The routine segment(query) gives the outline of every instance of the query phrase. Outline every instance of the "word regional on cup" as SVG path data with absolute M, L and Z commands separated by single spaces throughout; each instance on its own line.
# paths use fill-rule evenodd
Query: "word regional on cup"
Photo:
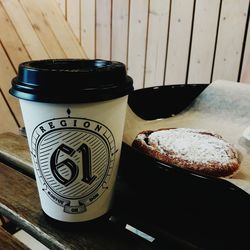
M 75 214 L 87 211 L 87 207 L 96 200 L 109 188 L 108 183 L 112 170 L 115 158 L 116 148 L 115 141 L 112 133 L 105 125 L 93 120 L 73 117 L 65 117 L 61 118 L 56 118 L 45 121 L 39 124 L 34 130 L 32 136 L 32 146 L 31 150 L 33 159 L 37 173 L 41 182 L 44 191 L 52 201 L 59 205 L 64 207 L 64 212 Z

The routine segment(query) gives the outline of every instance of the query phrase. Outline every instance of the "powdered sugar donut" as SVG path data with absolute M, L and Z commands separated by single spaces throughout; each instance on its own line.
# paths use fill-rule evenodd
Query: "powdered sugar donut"
M 149 155 L 168 164 L 176 165 L 177 166 L 204 174 L 217 177 L 224 177 L 231 176 L 239 169 L 240 165 L 239 155 L 234 146 L 223 139 L 220 135 L 199 129 L 179 128 L 167 128 L 165 129 L 161 129 L 154 131 L 149 130 L 140 132 L 134 140 L 132 146 Z

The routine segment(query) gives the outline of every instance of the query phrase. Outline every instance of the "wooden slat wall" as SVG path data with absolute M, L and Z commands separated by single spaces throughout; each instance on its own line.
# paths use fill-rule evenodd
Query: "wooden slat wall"
M 189 49 L 191 36 L 191 32 L 193 16 L 194 4 L 194 0 L 176 0 L 172 1 L 170 17 L 170 24 L 168 42 L 168 49 L 167 54 L 166 63 L 165 84 L 182 83 L 186 82 L 187 65 L 188 67 Z
M 4 108 L 4 112 L 8 111 L 12 117 L 12 131 L 23 125 L 20 109 L 17 101 L 8 95 L 8 91 L 12 77 L 16 74 L 19 63 L 26 60 L 49 58 L 81 57 L 110 59 L 125 62 L 129 74 L 134 78 L 134 85 L 136 89 L 146 87 L 170 84 L 195 83 L 209 83 L 218 79 L 223 79 L 246 82 L 250 83 L 250 43 L 249 10 L 250 0 L 93 0 L 0 0 L 0 7 L 0 100 Z
M 249 19 L 249 0 L 127 0 L 95 0 L 91 1 L 83 0 L 56 0 L 65 15 L 77 37 L 81 37 L 81 43 L 90 58 L 100 58 L 116 60 L 126 63 L 129 73 L 134 79 L 136 89 L 141 88 L 167 84 L 190 83 L 208 83 L 217 79 L 224 79 L 236 81 L 250 82 L 250 32 L 248 27 Z M 80 19 L 80 21 L 71 21 L 70 14 L 75 7 L 77 11 L 80 4 L 80 14 L 75 12 L 74 18 Z
M 148 12 L 149 0 L 130 0 L 130 9 L 129 28 L 129 32 L 128 39 L 129 37 L 128 46 L 128 72 L 134 80 L 134 86 L 136 89 L 143 88 L 144 81 L 145 63 L 145 54 L 147 46 L 147 34 L 148 16 Z
M 80 24 L 80 10 L 81 12 L 80 5 L 80 0 L 72 0 L 71 1 L 67 1 L 65 2 L 66 8 L 66 12 L 67 14 L 66 18 L 72 29 L 78 40 L 80 40 L 80 31 L 81 33 Z
M 112 42 L 111 40 L 112 45 L 111 50 L 112 60 L 116 60 L 124 63 L 127 64 L 127 60 L 128 40 L 128 30 L 129 24 L 128 20 L 129 16 L 129 0 L 113 0 L 112 3 L 113 3 L 112 10 Z
M 80 24 L 81 28 L 81 44 L 85 49 L 87 56 L 87 57 L 92 59 L 95 58 L 95 31 L 95 1 L 83 0 L 81 0 L 81 20 Z M 92 12 L 92 15 L 88 14 Z
M 20 63 L 28 60 L 52 58 L 85 58 L 87 57 L 77 38 L 74 34 L 71 28 L 65 19 L 62 11 L 58 6 L 56 1 L 46 0 L 1 0 L 0 3 L 0 87 L 0 133 L 10 131 L 18 134 L 18 128 L 24 126 L 19 104 L 17 99 L 8 94 L 11 84 L 11 80 L 15 77 Z M 63 1 L 61 7 L 64 8 Z
M 161 84 L 164 82 L 165 66 L 165 61 L 167 49 L 167 43 L 169 23 L 170 4 L 170 0 L 164 0 L 166 1 L 158 0 L 150 1 L 149 12 L 148 31 L 147 48 L 146 55 L 145 78 L 145 87 L 149 87 L 154 86 L 157 84 Z
M 201 1 L 196 1 L 195 10 L 193 29 L 190 56 L 189 69 L 187 73 L 188 75 L 188 83 L 205 83 L 210 82 L 211 78 L 213 62 L 215 44 L 216 40 L 216 35 L 220 8 L 221 0 L 203 0 Z
M 24 10 L 20 5 L 21 4 L 17 1 L 3 1 L 2 3 L 7 15 L 9 16 L 9 23 L 13 23 L 13 29 L 17 29 L 18 33 L 18 34 L 13 30 L 12 29 L 12 33 L 8 36 L 15 37 L 13 38 L 17 37 L 17 41 L 21 43 L 26 49 L 30 57 L 34 59 L 47 58 L 48 58 L 48 55 L 46 50 L 42 42 L 39 38 L 36 32 Z M 6 49 L 8 49 L 10 45 L 6 44 Z M 29 56 L 26 56 L 25 60 L 27 60 Z M 6 28 L 6 26 L 3 26 L 4 31 Z M 21 61 L 20 59 L 16 62 L 18 63 Z M 18 37 L 19 34 L 20 40 Z M 21 22 L 19 21 L 22 20 Z
M 17 133 L 18 127 L 18 125 L 11 112 L 11 111 L 7 105 L 7 104 L 5 101 L 4 96 L 1 91 L 0 94 L 0 112 L 1 116 L 0 119 L 1 129 L 1 133 L 8 132 L 10 132 Z
M 243 56 L 244 56 L 243 60 L 243 64 L 242 69 L 240 76 L 240 81 L 245 82 L 250 82 L 250 26 L 248 22 L 248 29 L 246 34 L 245 43 L 245 50 Z M 249 18 L 248 21 L 249 23 Z
M 241 55 L 243 47 L 244 33 L 245 35 L 247 17 L 248 13 L 249 0 L 223 0 L 221 10 L 217 43 L 216 50 L 215 58 L 213 75 L 212 79 L 215 80 L 219 78 L 227 80 L 237 81 L 239 75 Z
M 100 58 L 108 60 L 112 59 L 111 58 L 111 6 L 111 0 L 96 0 L 96 48 L 95 46 L 96 52 L 96 58 Z
M 4 94 L 5 99 L 8 104 L 10 110 L 15 116 L 14 118 L 19 126 L 23 126 L 23 121 L 22 119 L 20 107 L 18 101 L 12 96 L 8 94 L 10 83 L 13 77 L 15 77 L 16 73 L 16 69 L 14 68 L 13 67 L 5 51 L 4 50 L 2 43 L 0 45 L 0 65 L 1 63 L 0 71 L 0 75 L 1 89 L 3 96 Z M 4 119 L 4 116 L 1 116 L 2 119 Z

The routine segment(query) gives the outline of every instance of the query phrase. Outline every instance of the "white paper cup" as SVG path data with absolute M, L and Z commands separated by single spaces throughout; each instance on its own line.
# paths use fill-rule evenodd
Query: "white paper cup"
M 10 93 L 20 99 L 20 103 L 32 158 L 42 209 L 50 217 L 57 220 L 67 222 L 79 222 L 93 220 L 107 213 L 110 208 L 116 179 L 120 156 L 128 93 L 133 90 L 131 78 L 126 75 L 125 67 L 122 63 L 99 60 L 43 60 L 27 62 L 20 64 L 17 78 L 13 79 Z

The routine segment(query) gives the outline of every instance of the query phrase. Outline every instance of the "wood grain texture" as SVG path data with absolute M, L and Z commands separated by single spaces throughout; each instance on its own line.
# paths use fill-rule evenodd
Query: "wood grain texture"
M 46 17 L 42 12 L 38 5 L 37 1 L 29 0 L 20 0 L 20 2 L 25 11 L 25 12 L 29 19 L 31 23 L 33 28 L 36 32 L 44 47 L 45 47 L 48 54 L 51 58 L 63 58 L 67 57 L 61 46 L 49 24 Z
M 170 12 L 170 0 L 156 0 L 154 1 L 150 1 L 149 13 L 148 34 L 147 49 L 146 54 L 145 77 L 145 87 L 151 87 L 157 85 L 163 85 L 164 79 L 164 75 L 166 54 L 166 50 L 168 34 L 168 24 Z
M 8 94 L 9 81 L 13 74 L 10 64 L 15 72 L 20 62 L 32 59 L 76 57 L 85 58 L 101 58 L 121 61 L 127 64 L 129 75 L 133 76 L 135 89 L 162 84 L 183 83 L 187 79 L 188 83 L 199 83 L 208 82 L 211 74 L 214 59 L 214 69 L 211 81 L 220 78 L 234 81 L 238 78 L 241 60 L 242 45 L 245 44 L 240 82 L 250 82 L 250 24 L 247 32 L 246 41 L 244 41 L 244 34 L 246 25 L 249 0 L 195 0 L 151 0 L 75 0 L 1 0 L 0 5 L 0 39 L 5 56 L 0 58 L 0 71 L 1 89 L 5 99 L 19 123 L 23 125 L 19 106 Z M 215 58 L 214 58 L 215 36 L 220 2 L 222 3 L 221 16 L 219 22 L 218 37 Z M 191 26 L 193 11 L 195 11 L 191 48 L 190 46 Z M 69 23 L 64 19 L 68 15 Z M 74 26 L 77 35 L 73 34 Z M 168 17 L 171 11 L 169 24 Z M 193 8 L 194 1 L 197 5 Z M 168 37 L 168 25 L 170 25 Z M 191 52 L 189 59 L 189 47 Z
M 95 1 L 83 0 L 81 0 L 81 46 L 83 47 L 88 58 L 93 59 L 95 58 L 95 17 L 96 19 L 95 12 Z
M 85 58 L 87 57 L 79 42 L 73 33 L 69 25 L 66 21 L 57 4 L 56 1 L 44 0 L 46 1 L 32 0 L 4 0 L 0 2 L 0 79 L 2 111 L 1 116 L 2 118 L 4 113 L 7 118 L 0 122 L 5 124 L 0 127 L 0 132 L 4 132 L 8 131 L 16 132 L 16 119 L 19 126 L 24 126 L 20 108 L 17 99 L 9 95 L 8 91 L 11 86 L 11 80 L 16 75 L 19 64 L 25 61 L 50 58 Z M 9 115 L 6 114 L 9 109 Z
M 19 63 L 25 61 L 30 60 L 30 57 L 27 52 L 26 49 L 23 44 L 19 37 L 13 24 L 6 12 L 1 2 L 0 3 L 0 24 L 1 22 L 0 29 L 0 38 L 1 42 L 5 49 L 10 59 L 16 70 L 17 70 Z
M 129 12 L 129 0 L 113 0 L 112 3 L 112 46 L 111 50 L 112 60 L 114 60 L 122 62 L 127 65 L 127 60 L 128 38 L 128 34 Z
M 96 0 L 96 58 L 110 60 L 111 56 L 111 0 Z
M 213 80 L 221 79 L 226 80 L 237 81 L 239 72 L 240 61 L 245 29 L 249 0 L 240 0 L 236 1 L 232 0 L 223 0 L 222 3 L 221 15 L 220 20 L 217 45 L 214 65 Z
M 15 117 L 18 122 L 18 126 L 23 126 L 23 120 L 19 103 L 19 101 L 8 93 L 11 86 L 11 82 L 14 77 L 15 77 L 16 73 L 6 54 L 2 45 L 0 41 L 0 87 L 4 96 L 7 101 L 9 106 Z
M 190 59 L 188 75 L 188 83 L 209 83 L 211 78 L 213 62 L 213 58 L 215 47 L 216 36 L 217 26 L 219 16 L 219 12 L 220 0 L 199 0 L 201 1 L 196 1 L 194 21 L 192 40 Z
M 70 1 L 66 1 L 67 10 L 66 14 L 66 18 L 71 27 L 73 32 L 79 41 L 80 41 L 80 0 L 76 0 L 72 1 L 68 0 Z
M 245 48 L 243 60 L 242 69 L 240 79 L 241 83 L 242 82 L 250 83 L 250 25 L 248 25 L 247 35 L 245 44 Z
M 147 37 L 148 14 L 149 2 L 148 0 L 130 0 L 130 11 L 129 34 L 129 40 L 128 63 L 128 72 L 134 80 L 134 85 L 135 89 L 143 88 L 144 84 L 145 60 L 146 45 Z
M 191 31 L 192 18 L 193 12 L 194 0 L 177 0 L 173 1 L 172 0 L 171 11 L 169 38 L 167 56 L 166 65 L 165 80 L 165 84 L 178 84 L 185 83 L 186 79 L 188 61 L 190 41 Z
M 6 105 L 5 99 L 4 99 L 0 88 L 0 112 L 1 116 L 0 117 L 1 133 L 7 132 L 18 133 L 18 125 L 12 115 L 7 104 Z
M 29 248 L 17 239 L 14 237 L 0 226 L 0 249 L 11 250 L 26 250 L 31 249 Z
M 29 55 L 32 59 L 37 59 L 48 58 L 48 55 L 40 40 L 32 26 L 26 14 L 19 1 L 13 0 L 3 0 L 2 3 L 15 28 L 15 29 L 19 36 Z
M 60 44 L 67 58 L 85 58 L 87 57 L 83 49 L 80 45 L 79 41 L 73 33 L 61 12 L 59 10 L 55 2 L 50 0 L 44 0 L 42 1 L 36 0 L 37 3 L 40 8 L 43 15 L 45 16 L 48 23 Z
M 32 179 L 1 163 L 0 164 L 0 213 L 14 221 L 22 228 L 50 249 L 72 249 L 70 250 L 79 249 L 111 249 L 119 249 L 123 250 L 132 249 L 142 250 L 143 249 L 153 249 L 149 242 L 136 237 L 135 235 L 126 230 L 123 230 L 114 226 L 111 222 L 106 224 L 99 224 L 98 226 L 90 227 L 85 226 L 77 227 L 69 227 L 65 226 L 57 227 L 50 222 L 44 215 L 42 211 L 37 191 L 35 180 Z
M 57 3 L 64 16 L 66 16 L 66 8 L 67 10 L 66 5 L 66 1 L 68 0 L 56 0 Z
M 5 162 L 18 167 L 18 169 L 30 175 L 34 176 L 34 173 L 30 154 L 27 140 L 25 137 L 15 134 L 8 132 L 9 133 L 4 133 L 0 134 L 0 159 L 5 161 Z

